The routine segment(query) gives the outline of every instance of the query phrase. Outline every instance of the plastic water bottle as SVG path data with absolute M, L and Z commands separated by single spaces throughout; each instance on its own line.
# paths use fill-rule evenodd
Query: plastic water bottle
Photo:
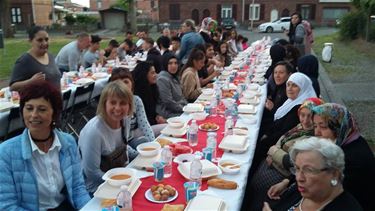
M 190 180 L 194 182 L 198 182 L 199 184 L 199 186 L 201 186 L 202 178 L 202 164 L 199 156 L 196 156 L 191 164 L 190 169 Z
M 210 159 L 214 162 L 217 162 L 216 152 L 217 142 L 216 136 L 217 136 L 216 132 L 209 132 L 208 135 L 206 146 L 207 147 L 211 148 L 212 150 L 212 159 Z
M 120 65 L 120 61 L 119 57 L 116 57 L 115 62 L 115 67 L 119 67 Z
M 228 116 L 225 122 L 225 133 L 224 131 L 225 136 L 232 135 L 233 133 L 233 121 L 232 116 Z
M 190 126 L 189 125 L 188 136 L 188 142 L 190 146 L 197 146 L 198 142 L 198 126 L 196 122 L 196 120 L 192 120 L 192 122 Z
M 97 71 L 97 68 L 96 63 L 93 63 L 91 68 L 91 72 L 94 73 L 98 72 Z
M 164 146 L 164 147 L 161 152 L 161 160 L 164 164 L 164 178 L 168 178 L 171 177 L 172 173 L 172 153 L 169 147 L 170 146 Z
M 82 78 L 84 77 L 84 70 L 85 70 L 83 66 L 80 66 L 78 74 L 79 77 Z
M 117 206 L 120 208 L 120 211 L 132 211 L 132 196 L 127 186 L 123 185 L 122 185 L 116 199 Z

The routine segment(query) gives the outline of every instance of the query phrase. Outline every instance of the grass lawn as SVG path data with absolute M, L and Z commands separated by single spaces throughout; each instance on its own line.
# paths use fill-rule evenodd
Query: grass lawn
M 375 76 L 374 72 L 375 68 L 375 43 L 366 42 L 360 39 L 351 41 L 340 41 L 337 33 L 332 35 L 317 37 L 315 38 L 314 47 L 315 52 L 321 62 L 321 53 L 325 42 L 329 42 L 334 43 L 333 52 L 332 63 L 322 63 L 333 84 L 346 83 L 374 83 L 375 86 Z M 375 153 L 375 132 L 373 128 L 375 124 L 375 101 L 362 101 L 345 101 L 345 103 L 348 108 L 354 115 L 363 135 L 368 140 Z M 370 92 L 374 90 L 367 90 Z
M 5 50 L 0 48 L 0 80 L 6 80 L 10 78 L 11 72 L 15 62 L 23 53 L 27 52 L 30 48 L 30 44 L 26 38 L 16 38 L 12 39 L 5 39 Z M 65 45 L 73 40 L 73 38 L 67 38 L 62 36 L 58 37 L 51 37 L 50 35 L 49 52 L 56 56 L 60 49 Z M 101 47 L 102 49 L 108 44 L 109 40 L 103 40 L 101 43 Z M 120 36 L 115 38 L 120 42 L 123 38 L 120 37 Z

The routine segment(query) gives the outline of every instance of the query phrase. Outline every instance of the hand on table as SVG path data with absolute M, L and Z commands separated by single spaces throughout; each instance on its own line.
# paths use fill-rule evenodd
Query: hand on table
M 155 119 L 157 120 L 155 121 L 159 124 L 163 124 L 167 122 L 166 121 L 165 118 L 159 115 L 157 115 Z

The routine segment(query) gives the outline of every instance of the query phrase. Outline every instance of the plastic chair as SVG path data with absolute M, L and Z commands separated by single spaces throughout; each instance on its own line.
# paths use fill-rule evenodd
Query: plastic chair
M 8 118 L 8 123 L 6 126 L 6 134 L 3 139 L 4 141 L 11 138 L 21 134 L 23 131 L 25 127 L 23 120 L 21 117 L 20 111 L 19 107 L 13 107 L 15 108 L 11 108 Z

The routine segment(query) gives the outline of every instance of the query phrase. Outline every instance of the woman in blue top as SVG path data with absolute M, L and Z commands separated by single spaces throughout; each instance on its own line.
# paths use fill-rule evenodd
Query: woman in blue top
M 86 189 L 79 160 L 76 142 L 72 136 L 68 134 L 55 129 L 56 122 L 59 119 L 62 107 L 62 101 L 61 94 L 58 89 L 48 82 L 44 81 L 29 84 L 21 93 L 20 109 L 26 128 L 22 134 L 6 141 L 0 145 L 0 210 L 46 210 L 50 209 L 63 210 L 81 209 L 90 199 Z

